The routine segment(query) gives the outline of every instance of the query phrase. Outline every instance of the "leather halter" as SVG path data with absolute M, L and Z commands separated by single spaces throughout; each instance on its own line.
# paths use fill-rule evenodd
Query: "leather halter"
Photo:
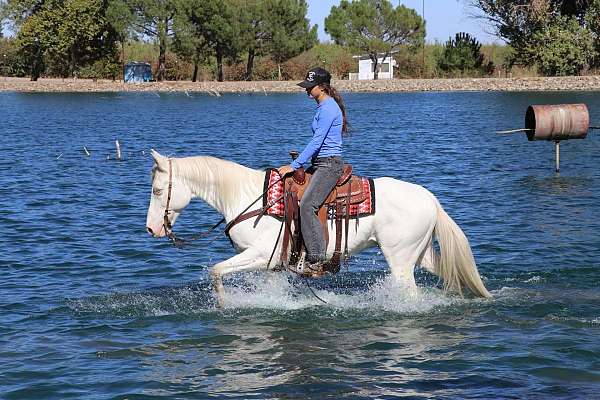
M 163 221 L 163 225 L 166 235 L 169 239 L 173 239 L 172 227 L 171 223 L 168 218 L 172 189 L 172 161 L 169 157 L 168 161 L 169 163 L 169 173 L 168 192 L 166 205 L 164 213 Z
M 224 217 L 207 231 L 193 236 L 192 237 L 183 239 L 175 235 L 173 231 L 171 222 L 169 220 L 168 215 L 171 210 L 169 208 L 171 199 L 173 182 L 172 169 L 172 161 L 169 157 L 168 161 L 169 163 L 169 179 L 167 195 L 167 200 L 163 218 L 163 228 L 164 228 L 166 237 L 177 247 L 181 247 L 187 243 L 206 237 L 212 233 L 217 227 L 226 221 Z M 210 243 L 216 239 L 215 237 Z

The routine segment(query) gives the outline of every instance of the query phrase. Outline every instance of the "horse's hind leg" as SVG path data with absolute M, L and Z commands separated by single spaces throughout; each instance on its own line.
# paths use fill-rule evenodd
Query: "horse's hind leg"
M 401 246 L 383 246 L 382 244 L 381 249 L 383 254 L 390 268 L 391 273 L 397 282 L 410 291 L 416 291 L 417 288 L 414 276 L 414 267 L 416 262 L 419 257 L 417 246 L 411 246 L 407 247 Z
M 253 248 L 249 248 L 241 253 L 234 256 L 213 266 L 210 273 L 214 290 L 220 306 L 224 306 L 224 287 L 222 281 L 222 277 L 227 274 L 237 272 L 241 272 L 257 270 L 264 266 L 266 266 L 267 262 L 263 257 L 261 252 Z
M 417 289 L 414 274 L 415 265 L 420 261 L 423 261 L 424 251 L 431 244 L 430 240 L 432 227 L 422 237 L 412 237 L 412 239 L 405 237 L 399 240 L 393 240 L 393 236 L 386 236 L 379 240 L 381 249 L 390 268 L 392 276 L 396 279 L 396 281 L 411 291 Z
M 429 239 L 426 247 L 421 254 L 420 258 L 417 260 L 417 264 L 429 272 L 433 274 L 438 275 L 436 268 L 437 260 L 438 256 L 436 253 L 432 243 L 432 239 Z

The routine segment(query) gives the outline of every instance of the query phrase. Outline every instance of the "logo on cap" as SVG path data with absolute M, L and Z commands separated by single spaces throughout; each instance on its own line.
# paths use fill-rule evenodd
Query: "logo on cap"
M 305 79 L 312 82 L 313 81 L 314 81 L 315 72 L 314 71 L 310 71 L 312 72 L 309 72 L 307 78 Z

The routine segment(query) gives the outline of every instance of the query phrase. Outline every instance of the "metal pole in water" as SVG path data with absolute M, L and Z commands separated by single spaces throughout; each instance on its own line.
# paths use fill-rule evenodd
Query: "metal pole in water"
M 558 141 L 555 141 L 556 157 L 556 173 L 559 173 L 560 171 L 560 141 L 556 140 Z
M 116 146 L 117 160 L 121 160 L 121 153 L 120 144 L 118 140 L 115 141 Z

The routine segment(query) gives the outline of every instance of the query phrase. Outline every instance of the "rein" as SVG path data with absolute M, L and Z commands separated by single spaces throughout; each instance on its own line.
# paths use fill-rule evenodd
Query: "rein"
M 171 241 L 175 247 L 182 248 L 186 244 L 193 241 L 206 237 L 212 233 L 218 226 L 225 222 L 225 218 L 222 218 L 218 223 L 213 226 L 206 232 L 201 233 L 197 235 L 192 236 L 188 238 L 184 239 L 175 235 L 172 229 L 172 226 L 168 218 L 169 213 L 171 210 L 169 209 L 171 198 L 172 188 L 173 184 L 172 179 L 172 161 L 173 160 L 169 159 L 169 179 L 167 201 L 165 210 L 163 218 L 163 227 L 164 227 L 167 239 Z
M 177 236 L 174 233 L 170 222 L 168 216 L 171 210 L 169 209 L 171 197 L 173 181 L 172 180 L 172 161 L 169 157 L 169 179 L 167 201 L 163 219 L 163 227 L 164 227 L 167 239 L 172 242 L 175 247 L 181 248 L 190 242 L 204 238 L 208 236 L 219 226 L 226 221 L 225 217 L 222 218 L 206 232 L 203 232 L 185 239 Z M 232 220 L 227 225 L 226 230 L 230 229 L 236 223 L 241 222 L 241 217 L 257 202 L 262 199 L 265 194 L 276 184 L 285 178 L 282 176 L 276 180 L 264 190 L 262 194 L 258 197 Z M 208 244 L 212 243 L 217 238 L 215 237 Z M 259 211 L 262 213 L 262 210 L 257 210 L 257 216 Z
M 175 235 L 172 229 L 172 226 L 168 218 L 173 183 L 172 180 L 172 160 L 168 158 L 169 164 L 169 181 L 168 186 L 167 201 L 163 218 L 163 227 L 164 227 L 167 239 L 172 242 L 175 247 L 181 248 L 188 243 L 208 236 L 220 225 L 227 220 L 224 217 L 217 223 L 211 227 L 208 231 L 191 237 L 186 239 L 181 238 Z M 232 220 L 227 225 L 226 230 L 230 229 L 236 222 L 241 222 L 240 218 L 276 184 L 285 178 L 285 174 L 275 181 L 264 190 L 262 194 L 258 197 Z M 267 265 L 267 270 L 268 270 L 277 246 L 285 221 L 282 221 L 277 239 Z M 314 297 L 326 305 L 328 303 L 317 295 L 309 283 L 307 278 L 304 276 L 304 282 Z M 262 215 L 265 210 L 268 208 L 255 211 L 258 211 L 256 215 Z M 211 244 L 216 238 L 216 237 L 208 243 Z

